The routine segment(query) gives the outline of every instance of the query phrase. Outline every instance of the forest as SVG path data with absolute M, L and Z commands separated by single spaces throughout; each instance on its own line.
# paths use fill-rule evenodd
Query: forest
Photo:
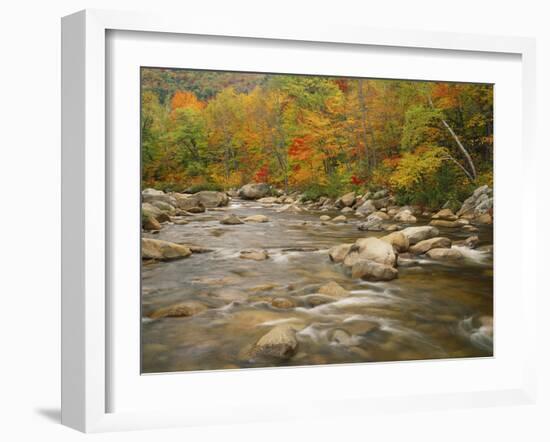
M 389 189 L 399 204 L 416 204 L 432 208 L 440 207 L 444 204 L 457 208 L 474 189 L 485 184 L 493 186 L 493 85 L 481 84 L 269 74 L 238 73 L 150 68 L 141 68 L 141 112 L 142 185 L 165 191 L 188 192 L 234 189 L 251 182 L 266 182 L 287 192 L 300 191 L 305 199 L 314 200 L 321 196 L 336 197 L 350 191 Z

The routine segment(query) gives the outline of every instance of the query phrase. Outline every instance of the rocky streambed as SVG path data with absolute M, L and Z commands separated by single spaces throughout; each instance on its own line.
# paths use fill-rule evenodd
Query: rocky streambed
M 142 287 L 142 371 L 146 373 L 255 367 L 491 356 L 493 351 L 492 197 L 489 188 L 479 188 L 457 213 L 444 209 L 436 213 L 428 213 L 416 207 L 397 207 L 386 191 L 363 195 L 347 194 L 335 201 L 324 199 L 304 203 L 297 194 L 267 196 L 262 187 L 251 185 L 252 192 L 235 192 L 230 196 L 216 192 L 202 192 L 194 195 L 172 194 L 149 190 L 143 192 Z

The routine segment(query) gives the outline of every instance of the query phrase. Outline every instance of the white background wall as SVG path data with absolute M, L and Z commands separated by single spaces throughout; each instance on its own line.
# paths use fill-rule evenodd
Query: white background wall
M 108 434 L 88 436 L 100 441 L 183 440 L 263 440 L 403 440 L 444 441 L 515 440 L 535 441 L 550 440 L 550 430 L 547 423 L 550 413 L 550 366 L 547 321 L 550 295 L 542 276 L 549 256 L 542 255 L 549 245 L 543 229 L 549 214 L 545 204 L 548 199 L 548 142 L 544 136 L 549 120 L 550 43 L 549 14 L 543 1 L 525 0 L 518 2 L 467 0 L 448 2 L 437 0 L 347 1 L 240 1 L 204 0 L 200 1 L 60 0 L 52 1 L 13 0 L 4 2 L 0 11 L 0 186 L 2 198 L 0 216 L 0 438 L 6 441 L 31 440 L 77 441 L 87 437 L 59 425 L 60 289 L 60 17 L 84 8 L 106 8 L 128 10 L 168 10 L 181 15 L 182 23 L 192 20 L 195 14 L 220 15 L 230 20 L 232 16 L 245 14 L 249 19 L 284 23 L 289 17 L 295 22 L 346 23 L 382 28 L 396 28 L 533 36 L 538 38 L 539 234 L 538 257 L 533 256 L 533 278 L 538 268 L 540 279 L 539 337 L 540 359 L 540 398 L 538 406 L 510 407 L 373 416 L 362 419 L 346 419 L 177 430 Z

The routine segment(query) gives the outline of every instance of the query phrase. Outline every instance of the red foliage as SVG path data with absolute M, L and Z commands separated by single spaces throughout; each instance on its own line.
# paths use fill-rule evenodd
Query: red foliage
M 341 91 L 345 93 L 348 91 L 349 87 L 348 80 L 346 79 L 339 79 L 335 80 L 335 82 L 338 87 Z
M 266 182 L 268 181 L 269 173 L 269 167 L 268 165 L 264 165 L 257 171 L 254 177 L 254 181 L 259 183 Z
M 365 181 L 366 180 L 362 180 L 355 175 L 353 175 L 350 180 L 353 185 L 360 185 L 364 183 Z

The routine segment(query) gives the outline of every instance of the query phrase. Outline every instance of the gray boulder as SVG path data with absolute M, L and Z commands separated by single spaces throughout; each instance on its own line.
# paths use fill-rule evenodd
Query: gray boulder
M 265 197 L 269 195 L 271 191 L 271 186 L 265 183 L 251 183 L 243 186 L 239 191 L 239 196 L 244 199 L 253 200 L 259 199 Z

